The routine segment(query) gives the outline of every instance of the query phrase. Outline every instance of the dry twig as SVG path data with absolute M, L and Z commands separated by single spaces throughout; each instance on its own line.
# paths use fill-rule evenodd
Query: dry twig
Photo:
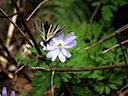
M 118 96 L 125 96 L 126 94 L 127 92 L 128 94 L 128 84 L 123 87 L 117 92 Z
M 26 38 L 26 36 L 20 27 L 9 18 L 7 18 L 19 31 L 24 38 L 28 41 L 31 46 L 32 44 L 29 40 L 27 36 Z M 5 17 L 9 17 L 8 16 L 2 8 L 0 8 L 0 10 Z
M 115 64 L 113 65 L 99 66 L 87 68 L 48 68 L 36 67 L 32 67 L 33 70 L 41 71 L 52 72 L 52 71 L 59 72 L 75 72 L 88 71 L 99 70 L 108 69 L 121 68 L 126 68 L 126 65 L 122 64 Z
M 125 25 L 117 30 L 112 34 L 103 39 L 102 39 L 99 41 L 83 49 L 86 50 L 87 50 L 94 47 L 95 46 L 99 44 L 112 37 L 116 35 L 116 33 L 119 33 L 127 29 L 128 29 L 128 24 Z
M 10 23 L 7 34 L 6 47 L 8 48 L 10 44 L 12 36 L 13 36 L 13 34 L 15 26 L 10 22 Z M 15 25 L 17 18 L 18 15 L 16 15 L 12 17 L 12 23 L 13 21 Z M 14 10 L 14 14 L 16 12 L 15 8 Z
M 21 20 L 22 24 L 24 27 L 28 35 L 32 41 L 39 55 L 42 55 L 42 53 L 39 47 L 38 46 L 38 45 L 31 32 L 26 23 L 24 16 L 24 14 L 23 13 L 19 15 L 19 17 Z M 16 0 L 11 0 L 13 4 L 17 11 L 21 10 L 20 9 L 16 2 Z M 45 57 L 44 55 L 42 58 L 46 63 Z
M 26 20 L 26 21 L 30 21 L 29 20 L 32 16 L 41 6 L 43 4 L 49 0 L 45 0 L 40 3 L 38 5 L 32 12 L 28 17 Z
M 55 81 L 53 81 L 55 73 L 55 71 L 52 71 L 51 82 L 51 96 L 54 96 L 54 83 L 53 82 Z
M 83 39 L 85 39 L 85 37 L 89 31 L 90 28 L 94 19 L 94 18 L 96 15 L 102 3 L 102 0 L 100 0 L 98 3 L 97 7 L 96 8 L 90 18 L 89 21 L 86 31 L 86 32 Z
M 103 53 L 105 53 L 111 50 L 112 49 L 120 46 L 120 44 L 117 44 L 103 51 Z M 120 43 L 123 44 L 124 44 L 128 42 L 128 39 L 126 40 Z

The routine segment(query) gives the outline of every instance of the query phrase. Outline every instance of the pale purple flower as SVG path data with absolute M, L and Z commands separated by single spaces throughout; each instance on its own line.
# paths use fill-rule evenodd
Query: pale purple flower
M 66 57 L 69 58 L 71 57 L 71 55 L 67 49 L 74 47 L 76 44 L 76 39 L 75 41 L 76 37 L 74 34 L 74 32 L 69 33 L 65 38 L 64 36 L 64 32 L 61 33 L 61 34 L 56 37 L 52 38 L 49 43 L 45 46 L 43 41 L 40 42 L 42 43 L 40 43 L 43 48 L 43 50 L 49 50 L 49 51 L 46 56 L 48 58 L 52 58 L 52 61 L 56 61 L 54 60 L 58 57 L 61 62 L 65 62 L 66 61 Z
M 8 96 L 7 89 L 6 87 L 3 87 L 2 91 L 2 95 L 1 93 L 0 96 Z M 11 92 L 10 96 L 15 96 L 15 91 L 14 90 L 12 91 Z

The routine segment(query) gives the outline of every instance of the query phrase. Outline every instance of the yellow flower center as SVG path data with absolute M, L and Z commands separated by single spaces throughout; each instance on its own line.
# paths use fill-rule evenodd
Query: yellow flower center
M 60 43 L 57 45 L 60 49 L 62 47 L 62 43 Z

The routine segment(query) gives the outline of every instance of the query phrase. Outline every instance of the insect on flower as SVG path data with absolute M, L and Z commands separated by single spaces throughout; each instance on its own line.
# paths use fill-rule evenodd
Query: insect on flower
M 45 23 L 39 22 L 36 24 L 35 24 L 37 32 L 39 32 L 43 40 L 45 45 L 50 41 L 50 39 L 57 36 L 63 32 L 65 27 L 63 25 L 59 24 L 50 24 L 46 21 Z
M 66 61 L 66 57 L 69 58 L 71 57 L 71 55 L 69 51 L 67 50 L 75 46 L 76 44 L 76 39 L 75 41 L 76 37 L 74 34 L 74 32 L 69 33 L 65 38 L 64 36 L 64 32 L 61 33 L 61 34 L 51 39 L 49 43 L 46 45 L 45 46 L 43 41 L 40 42 L 40 43 L 43 48 L 43 50 L 48 50 L 49 51 L 46 56 L 48 58 L 52 58 L 52 61 L 56 61 L 54 60 L 58 57 L 60 61 L 64 63 Z

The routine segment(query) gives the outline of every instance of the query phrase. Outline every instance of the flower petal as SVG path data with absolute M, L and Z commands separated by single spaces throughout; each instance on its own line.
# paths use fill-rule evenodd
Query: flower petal
M 3 87 L 2 92 L 2 96 L 7 96 L 7 88 L 5 87 Z
M 64 32 L 61 33 L 61 34 L 57 36 L 52 38 L 49 43 L 48 43 L 45 47 L 44 42 L 42 42 L 40 43 L 43 48 L 44 46 L 43 50 L 51 50 L 47 53 L 46 57 L 48 58 L 52 58 L 52 62 L 53 60 L 54 62 L 57 57 L 58 55 L 58 57 L 61 62 L 65 62 L 66 61 L 66 57 L 70 58 L 71 56 L 70 52 L 66 49 L 69 48 L 71 48 L 75 46 L 76 44 L 76 39 L 75 41 L 76 35 L 75 37 L 74 32 L 72 32 L 64 38 Z
M 58 43 L 58 38 L 57 37 L 53 37 L 51 40 L 56 44 Z
M 66 57 L 70 58 L 71 56 L 71 55 L 67 49 L 66 48 L 62 48 L 62 52 Z
M 52 50 L 47 53 L 46 57 L 48 58 L 52 58 L 52 61 L 56 61 L 54 60 L 56 59 L 58 54 L 59 54 L 59 50 L 55 49 L 57 50 Z
M 49 43 L 49 45 L 56 45 L 56 43 L 51 39 Z M 57 41 L 58 41 L 58 40 L 57 39 Z
M 43 50 L 46 50 L 46 46 L 45 46 L 43 41 L 41 41 L 40 44 L 43 48 Z
M 43 41 L 41 41 L 40 44 L 43 48 L 45 46 Z
M 64 39 L 65 43 L 63 44 L 68 44 L 72 42 L 72 40 L 73 42 L 75 38 L 76 40 L 76 35 L 75 37 L 74 32 L 71 32 L 71 33 L 67 35 Z
M 58 46 L 47 44 L 47 50 L 55 50 L 57 47 Z
M 60 50 L 60 53 L 58 55 L 59 60 L 64 63 L 66 60 L 66 58 Z
M 10 95 L 11 96 L 15 96 L 15 91 L 13 90 Z
M 57 36 L 58 40 L 63 40 L 64 36 L 64 32 L 61 33 L 61 34 Z
M 76 40 L 72 41 L 70 44 L 64 45 L 64 48 L 71 48 L 75 46 L 76 44 Z
M 55 50 L 52 50 L 48 52 L 46 56 L 48 58 L 50 58 L 54 56 Z

